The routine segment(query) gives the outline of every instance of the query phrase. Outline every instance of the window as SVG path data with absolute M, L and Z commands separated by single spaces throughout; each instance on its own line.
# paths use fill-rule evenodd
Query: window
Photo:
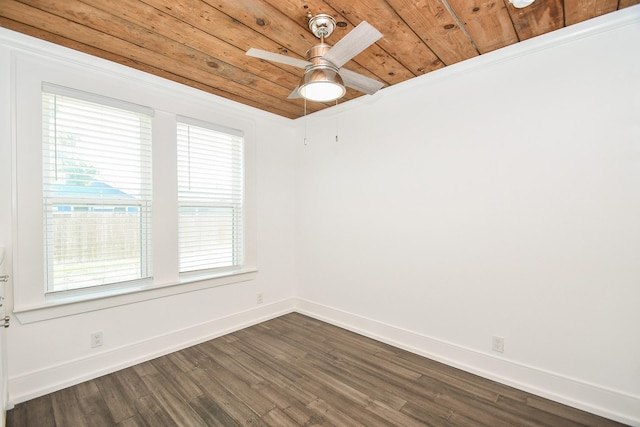
M 22 54 L 15 57 L 15 89 L 11 96 L 16 109 L 12 159 L 15 166 L 12 170 L 15 199 L 14 294 L 14 312 L 24 324 L 125 304 L 253 280 L 257 273 L 255 158 L 255 121 L 212 101 L 212 96 L 148 77 L 133 70 L 96 69 L 95 64 L 51 59 Z M 178 137 L 188 128 L 186 139 L 179 150 Z
M 178 228 L 180 273 L 206 272 L 237 268 L 243 264 L 243 137 L 241 132 L 217 127 L 203 122 L 180 117 L 177 124 L 177 156 L 179 224 Z
M 43 188 L 45 271 L 47 293 L 121 283 L 148 278 L 152 275 L 151 260 L 151 109 L 52 85 L 44 85 L 42 94 L 43 130 Z

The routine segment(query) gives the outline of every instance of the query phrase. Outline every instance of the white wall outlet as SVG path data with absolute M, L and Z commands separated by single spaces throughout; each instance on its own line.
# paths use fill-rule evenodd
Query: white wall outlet
M 504 338 L 499 336 L 493 336 L 492 339 L 492 350 L 501 353 L 505 352 L 504 351 Z
M 91 347 L 94 348 L 99 347 L 103 345 L 103 336 L 102 331 L 98 331 L 91 334 Z
M 262 293 L 258 293 L 257 296 L 257 304 L 262 304 L 263 302 L 263 295 Z

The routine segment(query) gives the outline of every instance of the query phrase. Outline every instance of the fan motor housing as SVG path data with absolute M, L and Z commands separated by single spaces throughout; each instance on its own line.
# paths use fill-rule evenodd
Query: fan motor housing
M 324 43 L 319 44 L 315 45 L 308 49 L 305 54 L 307 60 L 312 64 L 307 66 L 305 72 L 320 69 L 329 70 L 333 73 L 339 77 L 339 69 L 334 64 L 329 61 L 324 59 L 323 56 L 328 52 L 331 47 L 331 45 Z
M 331 63 L 321 58 L 331 49 L 331 45 L 324 43 L 319 44 L 315 45 L 308 49 L 305 54 L 306 60 L 315 64 L 325 63 L 329 64 Z

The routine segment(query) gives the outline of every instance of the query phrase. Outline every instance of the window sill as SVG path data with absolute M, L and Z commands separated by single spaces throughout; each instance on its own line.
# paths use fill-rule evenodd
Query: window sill
M 39 306 L 20 308 L 15 308 L 13 313 L 21 324 L 28 324 L 78 314 L 175 295 L 190 292 L 252 280 L 256 277 L 257 269 L 252 268 L 215 275 L 182 278 L 180 282 L 171 284 L 142 286 L 86 295 L 53 298 Z

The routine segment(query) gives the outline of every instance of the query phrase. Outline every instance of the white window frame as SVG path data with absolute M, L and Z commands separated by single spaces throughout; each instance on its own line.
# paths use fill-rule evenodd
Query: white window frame
M 29 323 L 218 286 L 247 281 L 255 278 L 257 271 L 256 235 L 255 152 L 255 122 L 244 116 L 227 112 L 220 106 L 212 105 L 212 96 L 202 93 L 100 60 L 99 66 L 85 58 L 81 61 L 58 57 L 51 57 L 44 53 L 17 52 L 12 54 L 12 101 L 15 106 L 13 140 L 14 159 L 13 176 L 15 200 L 14 243 L 14 312 L 21 323 Z M 43 252 L 42 199 L 42 129 L 33 123 L 41 123 L 42 111 L 42 83 L 53 84 L 149 107 L 155 110 L 152 124 L 153 156 L 153 280 L 149 283 L 113 289 L 46 296 L 44 278 L 46 265 Z M 192 117 L 201 121 L 240 130 L 244 135 L 245 152 L 244 263 L 240 269 L 207 275 L 181 277 L 178 272 L 176 146 L 176 123 L 179 116 Z
M 149 255 L 152 239 L 151 225 L 152 221 L 151 176 L 144 175 L 140 183 L 143 197 L 137 201 L 140 218 L 141 243 L 139 259 L 141 266 L 142 277 L 131 280 L 119 282 L 111 282 L 99 285 L 101 293 L 108 288 L 125 288 L 134 284 L 148 284 L 153 271 L 152 264 L 153 258 Z M 111 98 L 99 96 L 93 93 L 78 91 L 65 87 L 50 84 L 45 82 L 42 86 L 43 98 L 46 93 L 56 96 L 61 96 L 102 106 L 114 108 L 143 116 L 152 119 L 154 113 L 153 109 Z M 90 198 L 71 198 L 67 196 L 55 196 L 51 194 L 47 195 L 45 190 L 43 197 L 49 202 L 44 204 L 45 226 L 45 236 L 51 232 L 46 225 L 53 223 L 54 214 L 52 207 L 58 205 L 91 205 L 95 206 L 112 205 L 132 205 L 132 199 L 112 199 L 105 200 Z M 98 288 L 92 289 L 93 285 L 67 290 L 50 289 L 54 281 L 54 259 L 50 252 L 52 251 L 51 243 L 45 238 L 44 248 L 47 267 L 45 276 L 46 288 L 46 298 L 54 294 L 78 295 L 95 292 Z M 145 150 L 144 141 L 141 141 L 140 149 Z M 43 116 L 43 139 L 45 125 Z M 150 164 L 150 156 L 145 159 Z M 48 161 L 43 157 L 43 162 Z M 58 141 L 54 141 L 54 146 Z
M 185 207 L 222 208 L 230 208 L 234 210 L 234 220 L 241 223 L 238 229 L 240 236 L 233 238 L 233 252 L 232 250 L 233 265 L 240 265 L 244 263 L 244 229 L 243 225 L 245 197 L 243 193 L 238 201 L 236 197 L 229 197 L 223 202 L 217 201 L 201 200 L 178 201 L 178 209 Z M 234 137 L 239 137 L 244 141 L 244 135 L 242 131 L 237 129 L 232 129 L 211 123 L 205 122 L 189 117 L 179 116 L 177 119 L 178 125 L 181 124 L 221 133 Z M 197 277 L 207 273 L 207 271 L 224 271 L 224 269 L 232 269 L 236 268 L 232 266 L 209 270 L 196 269 L 196 270 L 183 271 L 180 267 L 180 276 L 184 278 Z M 239 154 L 244 157 L 244 142 Z M 242 176 L 239 180 L 244 181 L 244 167 L 242 167 Z

